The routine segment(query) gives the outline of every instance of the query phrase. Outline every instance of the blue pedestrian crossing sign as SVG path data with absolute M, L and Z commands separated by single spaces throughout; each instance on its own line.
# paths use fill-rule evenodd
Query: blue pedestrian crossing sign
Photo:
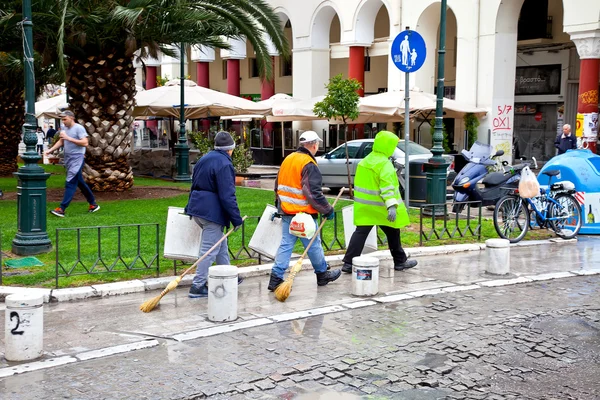
M 397 35 L 392 43 L 391 52 L 392 61 L 400 71 L 407 73 L 414 72 L 421 68 L 426 58 L 426 45 L 422 36 L 415 31 L 409 30 L 405 30 Z

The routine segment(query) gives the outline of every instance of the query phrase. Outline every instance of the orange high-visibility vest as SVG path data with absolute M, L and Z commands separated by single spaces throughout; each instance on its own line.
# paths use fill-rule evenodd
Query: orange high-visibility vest
M 309 163 L 317 164 L 312 157 L 307 154 L 299 152 L 294 152 L 285 158 L 280 168 L 278 179 L 278 186 L 277 193 L 282 211 L 287 214 L 296 214 L 300 212 L 304 212 L 310 214 L 318 214 L 318 211 L 313 208 L 308 202 L 306 197 L 302 191 L 302 169 Z

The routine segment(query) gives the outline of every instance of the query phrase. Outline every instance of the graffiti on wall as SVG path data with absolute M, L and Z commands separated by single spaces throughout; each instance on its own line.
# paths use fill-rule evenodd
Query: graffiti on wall
M 501 158 L 510 162 L 512 158 L 513 123 L 514 109 L 512 102 L 504 101 L 500 101 L 493 108 L 493 115 L 491 131 L 490 143 L 493 147 L 494 151 L 504 150 L 504 156 Z

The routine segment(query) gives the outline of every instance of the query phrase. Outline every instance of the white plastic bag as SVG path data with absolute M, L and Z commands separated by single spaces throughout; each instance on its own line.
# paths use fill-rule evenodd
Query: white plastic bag
M 289 229 L 289 233 L 295 236 L 302 238 L 311 239 L 314 235 L 316 231 L 316 223 L 312 216 L 308 214 L 300 212 L 293 217 Z
M 540 187 L 535 174 L 531 171 L 529 167 L 524 167 L 522 171 L 518 189 L 519 191 L 519 195 L 523 198 L 532 198 L 538 196 L 540 193 Z

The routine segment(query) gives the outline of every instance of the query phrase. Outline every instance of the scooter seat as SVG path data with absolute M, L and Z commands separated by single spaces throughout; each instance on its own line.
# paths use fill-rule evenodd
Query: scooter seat
M 560 174 L 560 170 L 546 170 L 548 171 L 544 171 L 543 174 L 549 176 L 549 177 L 556 176 Z
M 482 183 L 486 186 L 493 186 L 498 185 L 502 183 L 507 180 L 507 178 L 504 173 L 499 172 L 495 172 L 487 175 L 482 181 Z

